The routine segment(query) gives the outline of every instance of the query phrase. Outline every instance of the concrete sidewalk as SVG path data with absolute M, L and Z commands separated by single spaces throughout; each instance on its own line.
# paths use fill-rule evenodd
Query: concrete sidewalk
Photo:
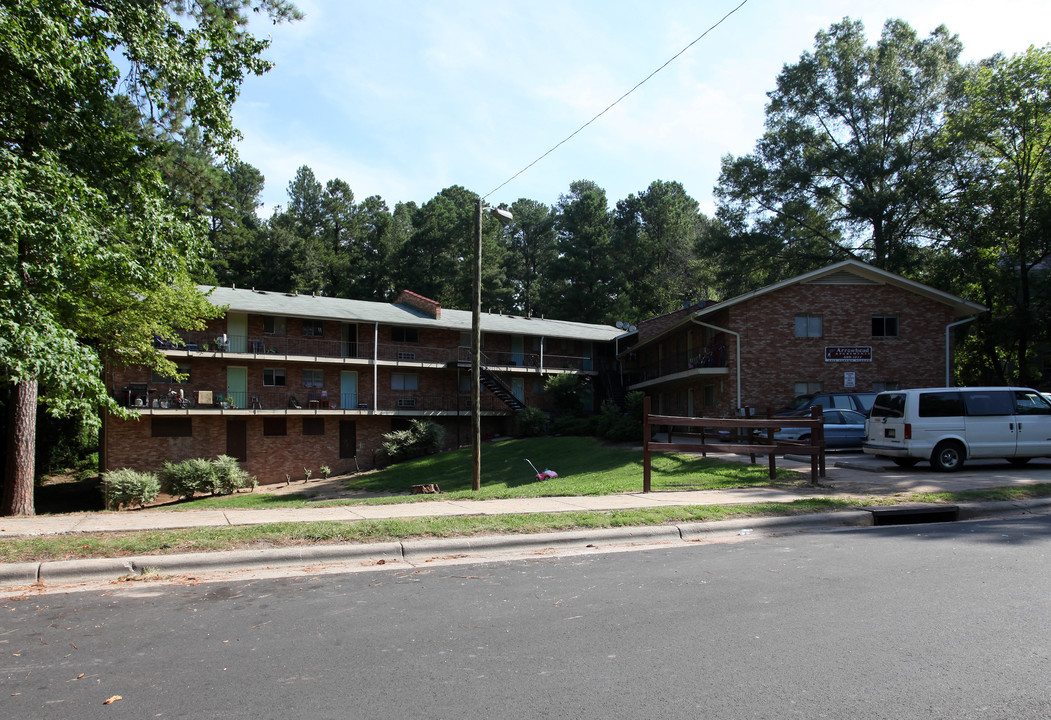
M 897 495 L 910 492 L 957 492 L 969 489 L 1051 483 L 1051 460 L 1035 461 L 1021 469 L 1000 461 L 970 464 L 963 472 L 944 474 L 920 468 L 903 469 L 875 458 L 858 454 L 829 456 L 826 476 L 818 486 L 624 493 L 616 495 L 482 500 L 435 500 L 411 503 L 238 510 L 92 512 L 19 518 L 0 518 L 0 538 L 56 534 L 251 525 L 280 522 L 350 521 L 370 519 L 596 511 L 669 506 L 747 504 L 790 501 L 814 497 L 857 498 Z M 797 532 L 801 530 L 873 524 L 872 513 L 862 511 L 803 516 L 762 518 L 733 521 L 528 535 L 471 537 L 369 544 L 310 545 L 281 548 L 127 558 L 0 564 L 0 586 L 65 583 L 94 580 L 110 580 L 151 569 L 166 573 L 215 572 L 295 566 L 358 569 L 393 562 L 423 562 L 451 558 L 475 561 L 492 552 L 543 553 L 554 551 L 587 552 L 625 547 L 679 544 L 727 534 Z M 962 506 L 959 519 L 1049 511 L 1051 499 L 1024 502 L 990 503 Z M 809 469 L 807 458 L 778 458 L 778 467 Z M 748 461 L 747 457 L 725 456 L 722 459 Z
M 919 467 L 902 469 L 885 460 L 859 454 L 828 455 L 826 477 L 816 486 L 804 485 L 788 488 L 761 488 L 643 492 L 601 496 L 571 496 L 478 500 L 433 500 L 405 503 L 262 509 L 195 510 L 139 510 L 61 514 L 30 517 L 0 517 L 0 538 L 83 532 L 105 532 L 250 525 L 281 522 L 351 521 L 373 519 L 599 511 L 672 506 L 750 504 L 766 502 L 785 502 L 814 497 L 859 498 L 915 492 L 958 492 L 963 490 L 1051 482 L 1051 460 L 1035 461 L 1021 469 L 1002 461 L 969 464 L 962 472 L 946 474 Z M 778 458 L 778 466 L 808 472 L 808 458 Z M 720 459 L 748 462 L 747 456 L 719 455 Z

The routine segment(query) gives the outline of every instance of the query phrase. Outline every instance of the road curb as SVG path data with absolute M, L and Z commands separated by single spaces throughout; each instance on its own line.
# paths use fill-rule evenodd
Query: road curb
M 1031 500 L 990 502 L 976 503 L 955 503 L 959 508 L 958 520 L 966 520 L 1007 515 L 1028 514 L 1051 509 L 1051 497 Z
M 549 548 L 565 549 L 584 548 L 600 543 L 605 544 L 636 542 L 654 543 L 661 542 L 678 542 L 682 538 L 676 526 L 642 526 L 607 529 L 508 535 L 493 535 L 427 540 L 404 541 L 403 545 L 404 559 L 410 562 L 423 562 L 429 559 L 485 552 L 509 552 L 538 551 Z
M 816 530 L 839 527 L 873 526 L 873 517 L 870 511 L 846 511 L 848 512 L 811 514 L 792 516 L 748 518 L 707 523 L 699 522 L 679 526 L 683 541 L 695 541 L 716 535 L 741 534 L 745 531 L 757 531 L 766 532 L 786 530 L 812 529 Z
M 112 580 L 127 576 L 155 572 L 162 575 L 316 564 L 369 563 L 406 561 L 412 563 L 486 553 L 539 552 L 545 550 L 602 550 L 606 546 L 636 543 L 640 545 L 679 544 L 698 541 L 722 535 L 765 534 L 783 532 L 873 526 L 873 513 L 867 510 L 845 512 L 752 518 L 673 525 L 642 526 L 530 534 L 492 535 L 360 544 L 301 545 L 278 548 L 76 560 L 0 564 L 0 587 Z M 959 504 L 958 521 L 1051 511 L 1051 497 L 1034 500 Z

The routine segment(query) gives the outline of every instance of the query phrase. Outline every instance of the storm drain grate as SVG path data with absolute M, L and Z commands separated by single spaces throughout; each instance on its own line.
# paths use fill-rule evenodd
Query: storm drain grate
M 925 507 L 904 507 L 872 509 L 873 524 L 877 526 L 886 525 L 898 525 L 943 522 L 953 522 L 959 519 L 959 506 L 927 506 Z

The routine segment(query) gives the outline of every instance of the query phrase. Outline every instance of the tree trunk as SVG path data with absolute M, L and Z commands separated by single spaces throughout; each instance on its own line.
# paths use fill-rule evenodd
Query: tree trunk
M 34 515 L 35 436 L 38 389 L 37 381 L 33 379 L 20 382 L 14 386 L 10 399 L 8 423 L 7 452 L 2 503 L 0 515 Z

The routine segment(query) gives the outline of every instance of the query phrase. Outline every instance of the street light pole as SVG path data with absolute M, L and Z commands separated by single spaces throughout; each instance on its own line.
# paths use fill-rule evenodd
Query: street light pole
M 483 210 L 487 210 L 504 225 L 512 221 L 513 215 L 507 210 L 484 207 L 483 200 L 480 196 L 475 202 L 474 226 L 473 230 L 474 238 L 472 313 L 471 359 L 471 372 L 472 394 L 471 400 L 472 426 L 472 490 L 477 491 L 481 489 L 481 386 L 480 375 L 481 369 L 480 356 L 481 334 L 481 265 L 482 243 L 482 220 Z
M 481 486 L 481 399 L 480 376 L 480 353 L 481 331 L 480 323 L 481 305 L 481 233 L 483 201 L 480 196 L 475 202 L 473 276 L 471 353 L 471 376 L 472 390 L 471 394 L 472 458 L 472 490 L 479 491 Z

